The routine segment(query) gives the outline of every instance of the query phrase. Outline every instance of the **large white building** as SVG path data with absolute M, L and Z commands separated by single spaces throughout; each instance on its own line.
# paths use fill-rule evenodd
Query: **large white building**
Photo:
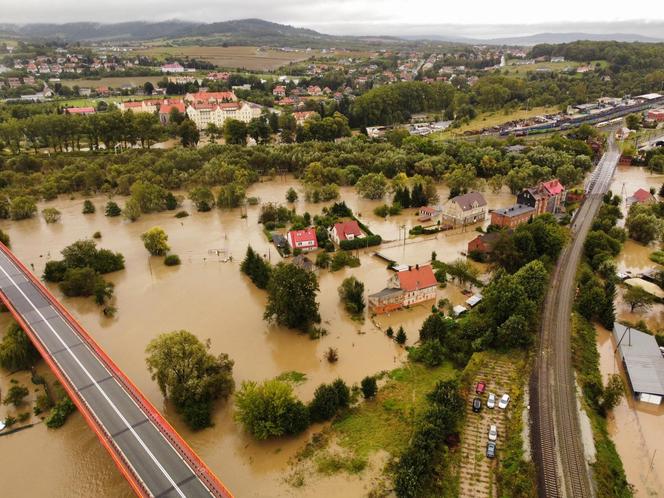
M 194 123 L 198 129 L 205 129 L 211 122 L 219 127 L 223 126 L 227 119 L 233 119 L 247 123 L 253 119 L 261 116 L 262 109 L 259 105 L 242 101 L 237 102 L 225 102 L 216 104 L 198 103 L 188 105 L 186 111 L 187 115 Z

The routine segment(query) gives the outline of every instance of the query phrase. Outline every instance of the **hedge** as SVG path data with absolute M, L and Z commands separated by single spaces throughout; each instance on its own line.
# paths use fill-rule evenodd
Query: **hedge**
M 357 238 L 350 240 L 344 240 L 340 242 L 340 248 L 343 250 L 350 250 L 363 248 L 371 246 L 375 246 L 381 244 L 382 240 L 381 235 L 371 235 L 361 238 Z

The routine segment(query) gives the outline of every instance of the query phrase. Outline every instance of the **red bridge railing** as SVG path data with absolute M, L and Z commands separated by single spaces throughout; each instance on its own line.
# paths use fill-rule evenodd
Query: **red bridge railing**
M 197 476 L 211 492 L 211 496 L 222 498 L 233 498 L 232 494 L 221 482 L 186 442 L 141 392 L 136 386 L 113 361 L 87 332 L 42 283 L 4 244 L 0 243 L 0 249 L 15 264 L 43 295 L 63 316 L 94 352 L 98 358 L 113 374 L 116 379 L 141 409 L 188 464 Z M 0 299 L 8 309 L 16 321 L 26 333 L 56 376 L 88 424 L 96 434 L 111 456 L 114 462 L 138 496 L 147 497 L 151 496 L 143 482 L 123 455 L 103 426 L 96 418 L 84 399 L 78 395 L 72 383 L 52 358 L 38 337 L 17 311 L 4 293 L 0 292 Z

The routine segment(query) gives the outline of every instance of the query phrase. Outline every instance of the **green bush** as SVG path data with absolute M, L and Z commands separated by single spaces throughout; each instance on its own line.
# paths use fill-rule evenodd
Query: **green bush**
M 116 217 L 121 215 L 122 211 L 118 204 L 113 201 L 109 201 L 106 205 L 105 210 L 105 216 L 110 217 Z
M 330 271 L 337 271 L 346 266 L 352 267 L 352 268 L 360 266 L 360 260 L 356 257 L 347 252 L 343 251 L 339 251 L 334 254 L 331 260 L 330 265 Z
M 175 218 L 179 218 L 177 219 L 188 217 L 189 215 L 189 214 L 187 211 L 183 210 L 180 211 L 179 211 L 175 214 Z
M 10 238 L 8 234 L 2 230 L 0 230 L 0 242 L 5 245 L 5 246 L 10 247 Z
M 95 213 L 96 209 L 93 203 L 89 200 L 85 200 L 83 206 L 82 214 L 91 214 Z
M 340 242 L 340 248 L 343 250 L 351 250 L 364 248 L 373 246 L 380 245 L 382 241 L 381 235 L 367 235 L 366 237 L 351 239 L 353 240 L 344 240 Z
M 51 429 L 63 426 L 69 416 L 76 411 L 76 407 L 67 395 L 65 395 L 59 400 L 58 400 L 45 420 L 46 426 Z
M 371 376 L 366 376 L 368 377 L 363 378 L 361 382 L 361 388 L 363 395 L 364 399 L 369 399 L 375 397 L 377 390 L 377 382 L 375 377 Z
M 181 264 L 181 261 L 178 255 L 174 254 L 168 254 L 164 259 L 164 264 L 167 266 L 176 266 Z

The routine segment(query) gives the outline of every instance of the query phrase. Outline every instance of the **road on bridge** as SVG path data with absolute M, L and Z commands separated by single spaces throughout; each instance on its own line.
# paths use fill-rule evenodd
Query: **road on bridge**
M 534 408 L 531 413 L 533 454 L 538 465 L 538 475 L 540 496 L 548 498 L 587 498 L 595 496 L 581 438 L 570 344 L 572 303 L 576 286 L 575 279 L 585 240 L 594 218 L 602 203 L 602 197 L 608 191 L 620 154 L 610 132 L 607 150 L 591 176 L 586 188 L 587 198 L 574 217 L 572 224 L 572 239 L 559 258 L 545 303 L 541 327 L 538 359 L 531 380 L 531 404 Z
M 231 495 L 179 436 L 78 324 L 32 274 L 15 257 L 4 245 L 0 244 L 0 296 L 60 380 L 70 396 L 109 452 L 138 495 L 165 498 L 190 497 L 230 497 Z

